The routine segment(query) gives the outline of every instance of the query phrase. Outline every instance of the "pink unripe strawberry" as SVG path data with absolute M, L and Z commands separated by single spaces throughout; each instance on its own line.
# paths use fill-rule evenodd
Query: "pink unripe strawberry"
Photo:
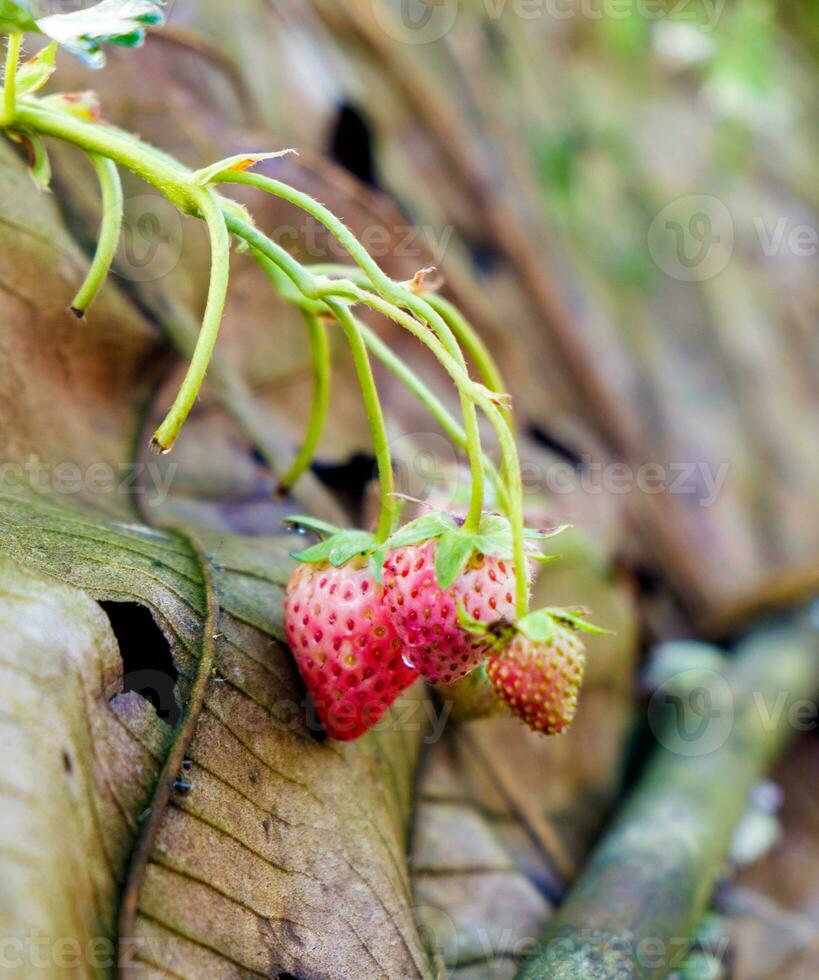
M 557 626 L 549 639 L 535 640 L 519 632 L 497 647 L 490 656 L 487 667 L 487 674 L 499 698 L 533 730 L 552 735 L 564 732 L 573 721 L 577 708 L 577 701 L 585 667 L 585 650 L 582 642 L 575 632 Z
M 440 544 L 438 538 L 418 544 L 396 548 L 387 554 L 382 573 L 386 602 L 395 630 L 405 645 L 405 659 L 432 683 L 452 684 L 481 664 L 489 651 L 490 640 L 485 637 L 471 634 L 462 628 L 458 616 L 458 605 L 463 606 L 473 619 L 487 624 L 502 619 L 513 619 L 515 610 L 515 581 L 511 560 L 487 556 L 479 552 L 471 554 L 463 570 L 451 585 L 442 589 L 436 571 L 436 552 Z
M 402 661 L 403 645 L 392 624 L 381 589 L 364 559 L 354 558 L 338 568 L 326 562 L 299 565 L 289 581 L 285 597 L 285 626 L 288 640 L 303 680 L 314 701 L 316 712 L 328 735 L 338 740 L 351 740 L 357 738 L 377 723 L 395 700 L 419 675 Z

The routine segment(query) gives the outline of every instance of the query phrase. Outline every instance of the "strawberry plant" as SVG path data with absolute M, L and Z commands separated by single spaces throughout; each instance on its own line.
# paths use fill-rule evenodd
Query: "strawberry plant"
M 296 661 L 329 735 L 353 739 L 374 725 L 401 691 L 420 675 L 434 683 L 453 684 L 484 665 L 499 697 L 537 731 L 558 732 L 570 722 L 582 672 L 582 648 L 574 632 L 589 628 L 580 614 L 562 611 L 529 612 L 529 566 L 544 557 L 537 543 L 562 529 L 530 531 L 524 527 L 521 476 L 509 396 L 496 365 L 466 319 L 427 284 L 426 269 L 404 284 L 389 278 L 342 221 L 310 196 L 252 168 L 289 150 L 234 156 L 193 171 L 138 138 L 103 121 L 95 98 L 87 94 L 39 94 L 54 72 L 58 46 L 100 67 L 105 43 L 135 46 L 143 41 L 146 27 L 163 22 L 162 4 L 156 0 L 103 0 L 83 11 L 39 17 L 33 5 L 21 1 L 5 5 L 0 27 L 9 34 L 0 122 L 7 135 L 28 148 L 32 175 L 41 187 L 48 187 L 50 172 L 45 137 L 59 140 L 85 152 L 96 173 L 103 202 L 103 218 L 94 259 L 70 307 L 79 319 L 88 313 L 114 261 L 122 225 L 123 197 L 119 173 L 123 167 L 158 189 L 182 214 L 205 222 L 211 245 L 211 275 L 198 340 L 177 395 L 151 441 L 155 452 L 170 453 L 199 394 L 216 344 L 229 285 L 231 246 L 252 254 L 278 295 L 303 313 L 314 362 L 314 398 L 302 448 L 279 482 L 282 490 L 290 488 L 311 464 L 328 412 L 330 374 L 327 329 L 336 323 L 349 345 L 368 420 L 380 483 L 380 514 L 375 531 L 343 530 L 305 518 L 293 519 L 323 539 L 301 553 L 286 598 L 286 628 Z M 386 429 L 370 357 L 377 357 L 416 396 L 470 461 L 470 492 L 465 519 L 434 511 L 402 527 Z M 247 210 L 218 189 L 233 184 L 253 187 L 297 207 L 323 225 L 352 258 L 352 266 L 304 266 L 256 226 Z M 386 317 L 423 344 L 442 366 L 458 392 L 462 420 L 453 420 L 436 395 L 358 316 L 362 308 Z M 21 61 L 22 30 L 46 33 L 53 41 L 29 61 Z M 501 451 L 499 468 L 483 452 L 478 413 L 489 421 Z M 500 512 L 485 511 L 487 480 Z

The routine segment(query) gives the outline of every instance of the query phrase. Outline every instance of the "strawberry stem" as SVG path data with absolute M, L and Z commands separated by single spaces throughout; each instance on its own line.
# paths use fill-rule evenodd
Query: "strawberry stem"
M 405 307 L 429 325 L 438 336 L 445 348 L 458 362 L 466 374 L 466 364 L 462 352 L 455 337 L 446 322 L 428 302 L 388 277 L 347 226 L 328 209 L 306 194 L 270 177 L 245 171 L 225 170 L 213 176 L 213 183 L 235 183 L 255 187 L 299 207 L 322 224 L 338 241 L 367 275 L 376 291 L 385 299 Z M 468 530 L 477 531 L 482 513 L 484 496 L 482 451 L 477 415 L 474 404 L 458 383 L 471 473 L 471 499 L 465 525 Z
M 416 396 L 455 445 L 465 450 L 467 446 L 466 435 L 463 428 L 454 420 L 442 402 L 426 384 L 415 374 L 405 361 L 398 357 L 376 333 L 356 318 L 356 323 L 368 349 L 389 370 Z M 324 301 L 308 299 L 280 266 L 279 266 L 254 246 L 252 255 L 268 275 L 277 292 L 286 302 L 317 315 L 328 311 Z M 506 488 L 498 472 L 489 459 L 482 453 L 482 464 L 485 475 L 491 480 L 502 506 L 506 507 Z M 307 267 L 316 273 L 339 274 L 352 273 L 351 278 L 360 286 L 362 278 L 367 281 L 364 273 L 350 266 L 332 265 Z M 310 292 L 315 292 L 317 286 L 310 286 Z M 231 227 L 236 233 L 236 223 Z
M 386 541 L 392 531 L 397 514 L 397 500 L 394 490 L 394 482 L 389 445 L 383 414 L 367 350 L 355 320 L 346 305 L 327 297 L 326 304 L 342 327 L 351 350 L 369 424 L 378 469 L 381 498 L 379 521 L 375 536 L 378 543 Z
M 173 405 L 152 439 L 152 447 L 163 454 L 170 451 L 186 419 L 196 400 L 212 356 L 221 323 L 226 299 L 229 277 L 230 241 L 224 217 L 213 193 L 203 188 L 200 192 L 200 207 L 209 231 L 212 258 L 210 283 L 206 308 L 196 345 L 186 374 Z
M 315 455 L 326 421 L 329 405 L 331 368 L 329 347 L 325 323 L 315 314 L 308 311 L 301 311 L 307 326 L 313 367 L 313 398 L 307 430 L 300 450 L 289 468 L 280 480 L 278 489 L 281 494 L 288 492 L 310 465 Z
M 123 196 L 122 185 L 116 165 L 108 158 L 92 153 L 88 155 L 97 175 L 102 195 L 102 213 L 98 242 L 94 257 L 85 280 L 71 303 L 71 308 L 80 318 L 84 315 L 98 294 L 108 275 L 116 253 L 120 237 L 123 215 Z
M 16 79 L 22 44 L 22 33 L 16 32 L 9 35 L 4 76 L 3 102 L 2 115 L 0 115 L 0 126 L 7 127 L 12 123 L 16 115 L 17 88 Z

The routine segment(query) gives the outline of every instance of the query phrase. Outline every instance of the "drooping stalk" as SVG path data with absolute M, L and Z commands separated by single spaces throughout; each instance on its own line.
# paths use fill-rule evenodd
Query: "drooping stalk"
M 447 323 L 467 356 L 472 360 L 484 385 L 491 391 L 501 394 L 507 390 L 499 368 L 483 340 L 469 321 L 454 304 L 441 295 L 431 294 L 426 299 L 429 304 Z M 511 413 L 504 409 L 504 413 L 511 427 Z
M 384 542 L 392 531 L 397 514 L 398 501 L 395 495 L 394 482 L 389 444 L 382 410 L 366 347 L 352 315 L 345 305 L 328 297 L 326 301 L 328 307 L 340 324 L 349 344 L 365 407 L 378 469 L 381 499 L 379 520 L 376 532 L 376 541 Z
M 163 454 L 170 451 L 180 431 L 196 400 L 212 356 L 222 319 L 227 293 L 229 275 L 230 241 L 226 224 L 220 207 L 211 190 L 203 189 L 200 194 L 199 206 L 207 225 L 211 243 L 211 276 L 207 302 L 202 324 L 192 358 L 177 396 L 165 419 L 156 431 L 152 440 L 152 447 Z
M 245 171 L 226 170 L 214 176 L 214 182 L 236 183 L 255 187 L 297 206 L 320 222 L 339 242 L 368 276 L 375 290 L 385 298 L 404 306 L 432 328 L 447 349 L 466 370 L 462 352 L 452 332 L 442 317 L 425 301 L 387 276 L 347 226 L 327 208 L 306 194 L 270 177 Z M 483 508 L 483 469 L 480 433 L 474 404 L 461 392 L 461 405 L 466 435 L 471 474 L 471 498 L 465 525 L 467 530 L 477 531 Z
M 214 271 L 204 325 L 185 382 L 168 417 L 157 432 L 154 445 L 164 450 L 169 449 L 194 401 L 209 361 L 221 317 L 227 283 L 228 243 L 224 228 L 225 220 L 233 232 L 281 264 L 291 260 L 285 270 L 306 296 L 319 299 L 312 290 L 312 278 L 282 249 L 226 209 L 223 217 L 215 203 L 215 197 L 196 185 L 192 173 L 169 157 L 130 135 L 113 127 L 91 123 L 42 107 L 32 100 L 23 98 L 17 108 L 17 118 L 42 134 L 56 137 L 119 163 L 161 190 L 180 210 L 205 219 L 209 226 L 214 247 Z M 457 371 L 449 371 L 461 393 L 465 410 L 465 431 L 474 475 L 470 518 L 473 522 L 480 514 L 478 495 L 482 506 L 483 459 L 472 401 L 467 392 L 472 383 L 464 369 L 463 356 L 452 333 L 440 315 L 427 303 L 387 277 L 343 223 L 317 202 L 286 185 L 273 181 L 274 192 L 306 210 L 324 223 L 368 274 L 373 284 L 395 298 L 429 325 L 442 343 L 430 345 L 438 358 L 451 352 Z M 222 175 L 226 180 L 262 186 L 271 179 L 252 174 L 228 173 Z M 417 336 L 426 341 L 436 339 L 418 323 Z
M 491 390 L 502 394 L 506 389 L 501 373 L 491 353 L 473 326 L 453 303 L 436 293 L 430 293 L 424 297 L 429 306 L 440 315 L 448 326 L 458 343 L 475 364 L 482 383 Z M 322 275 L 349 279 L 359 286 L 367 288 L 366 273 L 356 267 L 337 263 L 319 263 L 306 267 L 315 275 Z
M 418 377 L 405 361 L 398 357 L 380 337 L 365 324 L 356 318 L 357 326 L 370 352 L 414 394 L 457 447 L 466 451 L 467 443 L 465 431 L 452 417 L 446 407 L 425 382 Z M 253 257 L 265 271 L 282 299 L 306 312 L 317 315 L 328 309 L 323 301 L 310 299 L 300 292 L 290 277 L 265 255 L 253 248 Z M 491 480 L 502 506 L 506 508 L 507 492 L 496 469 L 485 455 L 482 460 L 485 475 Z M 335 272 L 342 275 L 347 271 L 357 272 L 367 282 L 364 272 L 349 266 L 311 266 L 310 270 L 319 274 Z
M 344 310 L 351 317 L 345 306 L 338 302 L 339 297 L 361 303 L 382 314 L 408 331 L 432 351 L 463 395 L 483 411 L 495 430 L 499 443 L 508 484 L 508 490 L 505 509 L 511 525 L 516 582 L 516 608 L 518 616 L 524 616 L 528 608 L 528 583 L 526 568 L 521 472 L 516 443 L 507 422 L 486 388 L 470 379 L 460 362 L 448 352 L 439 338 L 405 310 L 380 296 L 359 287 L 352 281 L 315 277 L 298 265 L 298 275 L 302 282 L 304 294 L 314 300 L 324 299 L 327 304 Z M 292 258 L 280 256 L 281 249 L 261 232 L 235 217 L 226 216 L 230 230 L 277 265 L 279 260 L 297 265 Z M 289 277 L 295 281 L 295 270 Z
M 278 489 L 281 494 L 287 493 L 313 461 L 326 421 L 329 406 L 331 366 L 330 361 L 330 352 L 325 324 L 320 317 L 311 312 L 301 311 L 307 326 L 310 346 L 313 372 L 313 397 L 308 425 L 302 445 L 292 464 L 281 478 Z
M 14 120 L 16 113 L 16 101 L 17 93 L 16 76 L 19 63 L 22 44 L 22 33 L 15 32 L 9 35 L 4 76 L 3 103 L 2 117 L 0 115 L 0 126 L 6 127 Z
M 202 189 L 194 181 L 193 174 L 174 159 L 128 133 L 108 125 L 88 121 L 45 107 L 31 98 L 21 98 L 17 104 L 15 118 L 22 124 L 45 136 L 50 136 L 79 147 L 87 152 L 107 157 L 157 188 L 183 213 L 202 218 L 206 217 L 201 213 Z
M 123 190 L 117 167 L 110 159 L 96 154 L 88 154 L 96 172 L 102 193 L 102 214 L 98 242 L 94 257 L 85 280 L 71 303 L 71 309 L 79 317 L 83 317 L 98 294 L 108 275 L 115 256 L 119 241 L 123 217 Z

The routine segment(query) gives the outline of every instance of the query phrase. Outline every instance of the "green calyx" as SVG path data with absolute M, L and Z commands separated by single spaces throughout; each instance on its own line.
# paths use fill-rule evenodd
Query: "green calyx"
M 481 517 L 477 530 L 472 531 L 458 519 L 442 510 L 421 516 L 401 527 L 388 538 L 384 546 L 386 550 L 409 546 L 432 540 L 438 540 L 435 558 L 436 577 L 441 590 L 450 587 L 464 571 L 473 555 L 482 554 L 500 559 L 513 560 L 514 552 L 511 524 L 506 517 L 498 514 L 484 513 Z M 523 534 L 529 541 L 538 541 L 555 536 L 565 530 L 568 525 L 538 530 L 527 529 Z M 533 547 L 526 557 L 539 561 L 551 561 L 555 556 L 546 556 Z
M 464 630 L 472 635 L 486 637 L 493 637 L 499 645 L 505 646 L 518 634 L 524 636 L 533 642 L 541 644 L 550 642 L 562 632 L 581 632 L 600 635 L 613 635 L 612 631 L 592 624 L 585 618 L 588 614 L 588 610 L 580 608 L 546 607 L 529 613 L 514 623 L 503 620 L 492 623 L 485 623 L 472 618 L 462 604 L 457 604 L 457 614 L 459 623 Z
M 359 529 L 341 529 L 327 522 L 305 516 L 295 516 L 288 519 L 285 523 L 294 527 L 311 531 L 322 538 L 318 542 L 299 552 L 292 552 L 291 557 L 303 563 L 310 564 L 329 563 L 335 567 L 342 567 L 354 558 L 369 559 L 373 573 L 379 583 L 381 582 L 381 567 L 383 563 L 384 545 L 378 543 L 375 534 Z

